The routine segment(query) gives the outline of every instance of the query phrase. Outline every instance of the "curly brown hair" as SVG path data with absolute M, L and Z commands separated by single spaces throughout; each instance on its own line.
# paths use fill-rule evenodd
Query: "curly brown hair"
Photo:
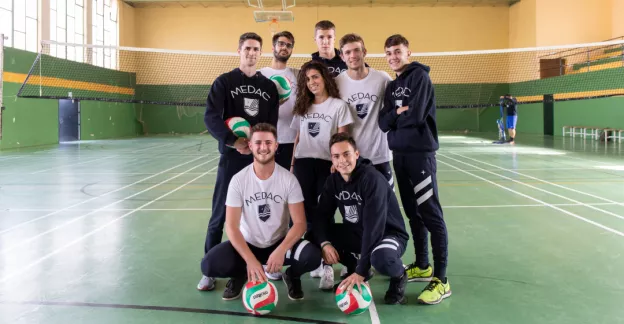
M 326 65 L 319 61 L 312 60 L 304 64 L 300 70 L 297 79 L 297 96 L 293 111 L 295 115 L 302 116 L 306 114 L 310 106 L 313 104 L 315 96 L 307 87 L 307 72 L 310 70 L 314 70 L 319 71 L 324 81 L 324 85 L 329 97 L 340 98 L 340 95 L 338 87 L 334 79 L 331 75 Z

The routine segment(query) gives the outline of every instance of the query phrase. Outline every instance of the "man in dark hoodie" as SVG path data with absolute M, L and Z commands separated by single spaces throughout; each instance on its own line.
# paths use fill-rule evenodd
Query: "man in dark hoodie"
M 253 157 L 248 145 L 248 139 L 236 136 L 225 124 L 225 120 L 232 117 L 241 117 L 247 120 L 252 127 L 258 123 L 268 123 L 277 127 L 279 108 L 279 99 L 276 86 L 273 82 L 256 70 L 256 65 L 261 56 L 262 38 L 254 33 L 245 33 L 240 36 L 239 41 L 240 66 L 219 76 L 213 83 L 209 90 L 204 120 L 209 132 L 219 143 L 220 160 L 219 160 L 212 202 L 212 215 L 209 222 L 205 243 L 204 252 L 206 253 L 221 242 L 222 238 L 226 212 L 225 205 L 228 186 L 234 175 L 253 162 Z M 207 291 L 215 288 L 215 278 L 203 276 L 197 286 L 198 290 Z
M 336 133 L 331 137 L 330 148 L 332 163 L 336 170 L 327 179 L 319 200 L 317 214 L 312 219 L 312 233 L 308 233 L 308 237 L 321 246 L 324 260 L 327 264 L 342 263 L 347 269 L 347 273 L 341 283 L 334 288 L 344 287 L 350 290 L 354 284 L 360 285 L 372 277 L 371 266 L 380 273 L 390 277 L 390 283 L 384 299 L 387 304 L 403 304 L 407 302 L 405 295 L 405 287 L 407 283 L 407 274 L 403 266 L 401 259 L 409 239 L 396 197 L 384 176 L 372 165 L 371 161 L 360 157 L 353 137 L 346 133 Z M 343 223 L 332 223 L 336 207 L 341 212 Z M 353 254 L 360 254 L 359 260 Z
M 312 54 L 312 60 L 320 61 L 327 65 L 331 75 L 334 77 L 347 70 L 347 65 L 342 59 L 339 50 L 335 48 L 335 26 L 331 21 L 325 20 L 321 20 L 315 26 L 315 41 L 317 45 L 318 51 Z
M 436 304 L 451 295 L 450 284 L 446 277 L 448 249 L 448 235 L 441 205 L 438 196 L 435 152 L 439 147 L 437 134 L 435 98 L 434 88 L 429 76 L 429 67 L 417 62 L 410 63 L 409 58 L 411 53 L 407 39 L 400 35 L 392 35 L 385 42 L 386 58 L 391 69 L 398 75 L 387 87 L 384 102 L 384 107 L 379 115 L 379 125 L 382 131 L 387 132 L 389 147 L 393 152 L 393 164 L 404 210 L 408 218 L 413 237 L 416 257 L 415 262 L 407 267 L 408 281 L 430 281 L 429 285 L 423 290 L 418 299 L 421 304 Z M 432 270 L 428 258 L 428 231 L 431 237 L 434 265 Z

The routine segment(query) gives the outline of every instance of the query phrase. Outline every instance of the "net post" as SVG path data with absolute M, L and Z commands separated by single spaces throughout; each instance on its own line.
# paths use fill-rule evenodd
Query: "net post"
M 2 115 L 5 108 L 3 102 L 3 88 L 4 58 L 4 45 L 5 35 L 2 33 L 0 33 L 0 139 L 2 139 Z

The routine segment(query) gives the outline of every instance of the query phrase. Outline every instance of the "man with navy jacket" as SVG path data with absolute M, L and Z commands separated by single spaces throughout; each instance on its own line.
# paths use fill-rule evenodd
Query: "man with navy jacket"
M 307 235 L 312 241 L 321 246 L 325 263 L 330 264 L 342 263 L 348 270 L 342 282 L 335 287 L 343 286 L 349 289 L 355 284 L 362 284 L 370 279 L 372 275 L 371 266 L 380 273 L 390 277 L 390 283 L 384 299 L 387 304 L 406 304 L 405 290 L 407 275 L 401 260 L 409 238 L 396 196 L 384 176 L 373 165 L 370 160 L 360 157 L 354 138 L 346 133 L 338 133 L 333 135 L 330 141 L 330 147 L 332 163 L 336 171 L 328 177 L 320 196 L 317 212 L 312 222 L 312 230 Z M 336 209 L 340 211 L 343 219 L 342 223 L 332 223 Z M 359 259 L 354 256 L 359 254 Z
M 437 304 L 451 295 L 450 284 L 446 277 L 448 250 L 448 233 L 438 195 L 435 152 L 439 149 L 436 120 L 435 91 L 429 75 L 430 68 L 417 62 L 410 62 L 409 41 L 399 34 L 388 37 L 385 43 L 385 54 L 390 67 L 397 75 L 396 79 L 390 82 L 387 87 L 384 100 L 384 107 L 379 115 L 379 125 L 382 131 L 387 133 L 389 147 L 393 153 L 393 164 L 404 210 L 409 220 L 414 242 L 416 261 L 407 267 L 408 281 L 430 281 L 417 300 L 424 304 Z M 428 232 L 431 236 L 434 267 L 430 266 L 428 259 Z
M 240 56 L 240 66 L 219 76 L 210 87 L 204 121 L 210 134 L 218 140 L 220 156 L 212 204 L 212 215 L 209 222 L 205 244 L 204 253 L 206 253 L 221 242 L 225 220 L 225 205 L 228 186 L 233 176 L 247 166 L 254 160 L 248 145 L 248 139 L 238 137 L 225 125 L 225 120 L 232 117 L 241 117 L 248 121 L 252 127 L 258 123 L 267 123 L 277 127 L 279 108 L 279 97 L 275 84 L 256 69 L 257 63 L 261 55 L 262 39 L 257 33 L 245 33 L 240 36 L 238 52 Z M 211 290 L 215 288 L 215 278 L 203 276 L 197 287 L 198 290 Z

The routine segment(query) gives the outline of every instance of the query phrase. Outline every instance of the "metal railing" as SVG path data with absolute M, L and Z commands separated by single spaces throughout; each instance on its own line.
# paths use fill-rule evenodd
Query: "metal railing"
M 605 58 L 592 59 L 592 54 L 596 52 L 603 52 L 608 49 L 615 49 L 619 48 L 621 52 L 620 56 L 623 68 L 624 66 L 624 44 L 617 44 L 613 45 L 607 45 L 590 49 L 585 47 L 580 47 L 543 55 L 537 58 L 541 60 L 549 57 L 553 57 L 553 59 L 559 59 L 559 76 L 564 75 L 568 68 L 578 66 L 581 64 L 586 65 L 588 71 L 591 69 L 592 63 L 596 62 Z M 580 55 L 586 55 L 585 59 L 581 61 L 568 64 L 563 62 L 568 58 Z M 624 40 L 624 36 L 622 36 L 602 41 L 604 42 L 620 40 Z M 540 67 L 539 73 L 540 72 L 545 70 Z M 549 68 L 546 70 L 552 70 L 554 68 Z M 614 57 L 618 57 L 618 55 L 614 55 Z

